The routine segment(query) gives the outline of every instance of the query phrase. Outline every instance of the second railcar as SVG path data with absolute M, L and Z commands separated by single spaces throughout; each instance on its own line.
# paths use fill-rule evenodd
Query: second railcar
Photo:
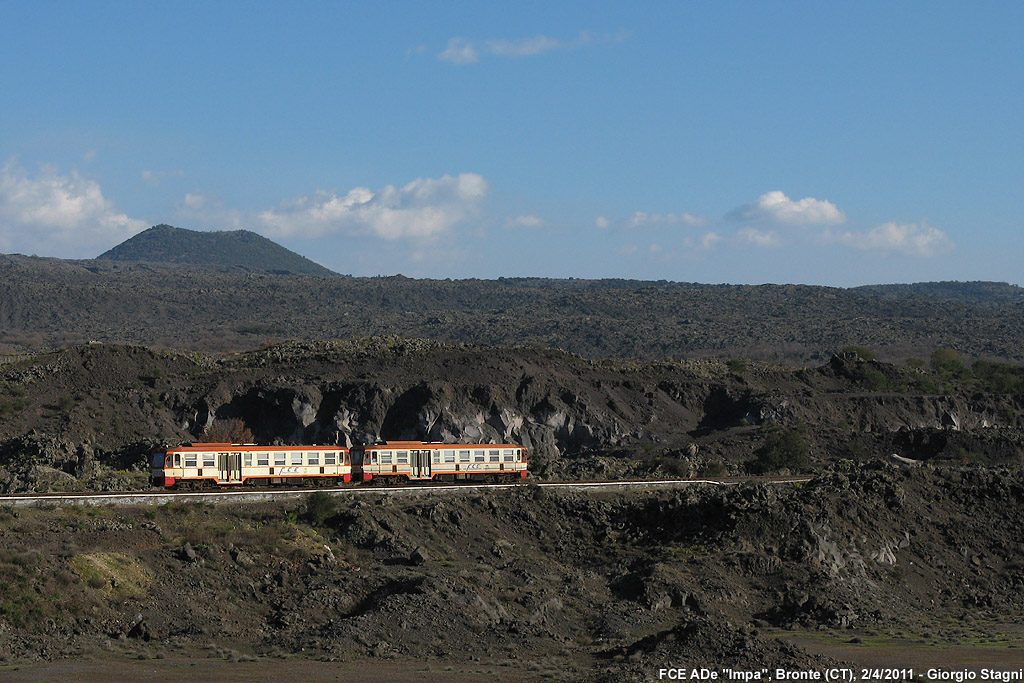
M 441 481 L 475 480 L 480 481 L 511 481 L 528 477 L 528 456 L 525 447 L 513 444 L 450 444 L 413 441 L 392 441 L 353 450 L 354 468 L 357 480 L 370 481 L 374 479 L 402 479 L 410 481 L 434 480 Z

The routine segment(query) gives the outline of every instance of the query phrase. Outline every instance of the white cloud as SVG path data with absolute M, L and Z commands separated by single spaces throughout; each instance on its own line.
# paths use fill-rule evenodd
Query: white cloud
M 704 225 L 706 222 L 703 218 L 687 213 L 650 214 L 642 211 L 636 211 L 634 215 L 625 221 L 626 226 L 632 228 L 652 227 L 661 225 L 698 226 Z
M 533 214 L 529 214 L 507 219 L 505 223 L 505 228 L 537 228 L 546 226 L 547 222 L 538 216 Z
M 716 245 L 724 239 L 715 232 L 708 232 L 699 238 L 686 237 L 682 240 L 681 245 L 684 249 L 693 251 L 696 250 L 707 251 L 713 249 Z
M 156 186 L 165 178 L 170 177 L 184 177 L 184 171 L 180 169 L 176 170 L 162 171 L 143 170 L 141 173 L 142 180 L 151 185 Z
M 510 57 L 523 57 L 537 55 L 552 50 L 568 46 L 562 41 L 542 35 L 516 41 L 504 40 L 490 40 L 485 43 L 488 52 L 495 55 Z
M 763 231 L 752 228 L 743 228 L 736 233 L 735 237 L 740 243 L 761 248 L 772 248 L 780 246 L 781 242 L 778 234 L 774 231 Z
M 609 228 L 611 224 L 609 220 L 604 216 L 598 216 L 595 220 L 594 225 L 598 228 L 603 230 Z
M 437 55 L 439 60 L 448 62 L 459 65 L 463 65 L 475 63 L 479 60 L 479 53 L 476 47 L 469 41 L 465 39 L 456 37 L 450 39 L 445 50 Z
M 182 201 L 183 206 L 188 209 L 197 210 L 205 208 L 217 203 L 211 196 L 194 193 L 186 193 Z
M 316 237 L 332 233 L 368 234 L 391 240 L 408 237 L 430 239 L 475 216 L 480 203 L 489 191 L 484 177 L 474 173 L 464 173 L 454 177 L 447 175 L 437 179 L 419 178 L 400 188 L 389 185 L 375 192 L 363 187 L 353 189 L 341 196 L 333 192 L 318 191 L 313 194 L 283 202 L 276 207 L 256 214 L 255 220 L 269 237 Z
M 928 224 L 925 219 L 919 223 L 906 223 L 888 222 L 862 232 L 836 232 L 828 231 L 822 236 L 825 240 L 864 250 L 875 250 L 889 252 L 897 252 L 912 256 L 923 257 L 931 257 L 954 249 L 954 243 L 944 232 Z
M 175 209 L 175 219 L 188 224 L 191 229 L 207 229 L 216 230 L 239 229 L 251 227 L 252 222 L 246 214 L 239 210 L 227 207 L 221 199 L 213 195 L 197 193 L 186 193 Z
M 511 58 L 531 57 L 555 50 L 580 48 L 588 46 L 610 44 L 620 42 L 628 38 L 628 33 L 610 34 L 599 34 L 588 31 L 581 31 L 576 38 L 567 40 L 555 38 L 540 34 L 535 36 L 516 40 L 499 39 L 475 41 L 460 37 L 454 37 L 449 40 L 445 49 L 437 55 L 437 59 L 459 65 L 465 65 L 477 63 L 483 55 Z
M 719 235 L 713 232 L 708 232 L 701 238 L 700 243 L 701 248 L 706 249 L 713 249 L 723 238 Z
M 755 221 L 781 225 L 804 226 L 842 224 L 846 219 L 844 213 L 831 202 L 807 197 L 796 202 L 780 191 L 771 191 L 760 196 L 755 202 L 738 208 L 728 214 L 729 219 L 744 221 Z
M 94 256 L 96 250 L 106 250 L 148 226 L 144 221 L 133 219 L 115 209 L 112 201 L 106 198 L 97 182 L 82 177 L 75 171 L 63 176 L 52 166 L 42 166 L 36 176 L 32 177 L 13 161 L 9 161 L 0 171 L 0 242 L 5 250 L 20 250 L 54 256 L 85 258 Z

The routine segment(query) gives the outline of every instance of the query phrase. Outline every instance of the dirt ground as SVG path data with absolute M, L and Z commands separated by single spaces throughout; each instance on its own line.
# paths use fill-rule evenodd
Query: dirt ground
M 80 683 L 106 683 L 112 680 L 128 680 L 142 683 L 186 679 L 200 683 L 248 683 L 252 681 L 271 680 L 287 683 L 306 681 L 325 681 L 379 683 L 398 683 L 493 680 L 510 681 L 529 681 L 541 678 L 559 678 L 558 672 L 546 672 L 508 666 L 489 666 L 468 662 L 459 665 L 409 662 L 331 663 L 312 660 L 257 660 L 245 662 L 231 662 L 220 659 L 184 659 L 134 660 L 124 657 L 107 656 L 88 661 L 63 661 L 36 665 L 0 667 L 0 680 L 15 683 L 32 683 L 40 681 L 64 681 Z
M 195 653 L 187 658 L 184 653 L 152 659 L 143 654 L 102 652 L 87 658 L 34 664 L 0 666 L 0 680 L 15 683 L 33 683 L 39 681 L 71 681 L 83 683 L 102 683 L 120 679 L 142 682 L 188 679 L 200 683 L 242 683 L 255 680 L 273 680 L 282 682 L 323 681 L 382 683 L 461 681 L 516 681 L 588 679 L 588 671 L 598 675 L 600 665 L 583 662 L 566 667 L 550 668 L 527 661 L 508 661 L 503 663 L 415 661 L 385 661 L 327 662 L 293 657 L 277 659 L 251 657 L 243 661 L 231 661 L 213 653 Z M 996 628 L 1006 636 L 971 644 L 947 643 L 913 637 L 879 637 L 877 632 L 813 633 L 779 631 L 769 635 L 811 653 L 853 668 L 858 679 L 862 668 L 893 669 L 913 669 L 917 678 L 925 676 L 928 669 L 980 674 L 982 669 L 1012 673 L 1024 666 L 1024 635 L 1019 624 L 1001 624 Z M 658 680 L 658 669 L 687 663 L 673 660 L 652 666 L 647 673 L 640 672 L 640 680 Z

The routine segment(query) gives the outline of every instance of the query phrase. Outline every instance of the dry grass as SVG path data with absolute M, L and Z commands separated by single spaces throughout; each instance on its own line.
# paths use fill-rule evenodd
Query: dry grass
M 97 552 L 78 555 L 70 559 L 70 566 L 84 583 L 107 598 L 119 601 L 143 594 L 153 580 L 148 569 L 136 559 L 121 553 L 113 552 Z

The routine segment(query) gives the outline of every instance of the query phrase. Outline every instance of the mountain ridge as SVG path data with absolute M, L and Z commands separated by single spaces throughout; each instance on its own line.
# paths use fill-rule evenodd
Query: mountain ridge
M 879 291 L 796 285 L 705 285 L 669 282 L 560 280 L 521 278 L 490 280 L 421 280 L 402 277 L 318 277 L 278 274 L 241 267 L 96 260 L 76 261 L 11 255 L 0 256 L 0 278 L 6 290 L 0 300 L 0 352 L 47 348 L 88 341 L 142 344 L 196 350 L 242 350 L 276 339 L 338 340 L 377 335 L 394 335 L 455 343 L 536 345 L 559 348 L 591 358 L 629 357 L 656 360 L 699 356 L 740 357 L 799 365 L 821 363 L 846 345 L 868 346 L 882 359 L 926 358 L 939 346 L 950 347 L 970 358 L 1024 361 L 1024 297 L 1020 288 L 997 283 L 949 283 L 915 292 L 896 284 Z

